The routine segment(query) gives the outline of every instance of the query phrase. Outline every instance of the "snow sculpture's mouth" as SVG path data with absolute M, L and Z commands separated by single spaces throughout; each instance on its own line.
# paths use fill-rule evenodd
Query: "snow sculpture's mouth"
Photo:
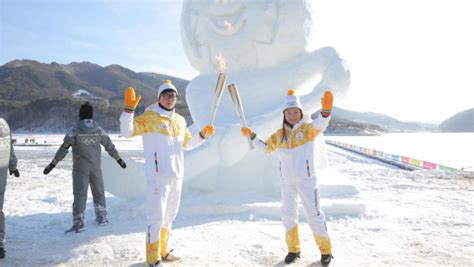
M 214 32 L 220 35 L 230 36 L 234 35 L 238 33 L 242 30 L 246 23 L 243 15 L 245 10 L 245 7 L 243 3 L 239 1 L 228 1 L 222 0 L 209 6 L 206 10 L 206 19 L 209 24 Z

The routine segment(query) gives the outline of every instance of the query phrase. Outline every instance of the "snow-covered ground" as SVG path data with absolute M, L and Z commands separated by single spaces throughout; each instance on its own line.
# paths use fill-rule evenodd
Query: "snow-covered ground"
M 473 175 L 424 171 L 405 171 L 329 146 L 330 152 L 329 157 L 333 170 L 328 172 L 344 176 L 354 184 L 360 192 L 351 201 L 366 205 L 348 205 L 349 209 L 331 205 L 331 196 L 322 199 L 334 248 L 334 266 L 387 265 L 445 265 L 474 266 L 474 206 Z M 111 223 L 103 228 L 95 224 L 90 197 L 86 214 L 86 232 L 67 236 L 62 232 L 71 225 L 72 186 L 71 177 L 71 159 L 69 155 L 48 177 L 42 174 L 43 168 L 49 163 L 58 147 L 16 147 L 21 178 L 9 177 L 4 210 L 6 214 L 7 238 L 7 257 L 0 261 L 0 266 L 58 265 L 63 266 L 145 266 L 145 211 L 143 199 L 124 199 L 108 194 L 107 203 Z M 182 258 L 181 263 L 165 265 L 176 266 L 262 265 L 267 266 L 281 265 L 287 249 L 284 240 L 284 230 L 279 217 L 278 202 L 278 192 L 250 192 L 234 194 L 215 192 L 207 193 L 185 189 L 179 215 L 175 223 L 170 245 Z M 302 245 L 302 258 L 296 266 L 319 266 L 319 254 L 304 216 L 300 216 L 301 221 L 300 234 Z M 117 145 L 125 158 L 140 156 L 140 150 L 130 150 L 130 143 L 116 140 Z

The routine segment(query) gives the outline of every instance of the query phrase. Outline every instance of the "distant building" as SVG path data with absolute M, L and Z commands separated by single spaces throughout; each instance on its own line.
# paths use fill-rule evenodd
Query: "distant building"
M 93 104 L 105 105 L 107 108 L 109 105 L 109 101 L 106 99 L 100 97 L 96 97 L 86 90 L 82 89 L 80 89 L 73 94 L 74 99 L 80 102 L 85 102 L 87 101 Z

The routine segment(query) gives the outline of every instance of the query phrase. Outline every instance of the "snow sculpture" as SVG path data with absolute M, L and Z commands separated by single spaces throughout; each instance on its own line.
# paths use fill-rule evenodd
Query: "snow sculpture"
M 256 1 L 244 0 L 196 1 L 184 0 L 181 24 L 184 49 L 193 67 L 200 71 L 200 75 L 191 80 L 186 90 L 186 99 L 195 124 L 198 129 L 209 122 L 212 103 L 214 99 L 213 91 L 219 70 L 218 56 L 222 54 L 226 60 L 227 83 L 237 83 L 249 125 L 265 138 L 282 125 L 282 106 L 287 90 L 291 88 L 295 89 L 300 96 L 306 114 L 312 114 L 320 108 L 320 98 L 325 89 L 331 89 L 337 99 L 343 98 L 349 87 L 349 72 L 344 63 L 333 48 L 329 47 L 314 50 L 314 11 L 312 1 L 275 0 Z M 278 168 L 271 157 L 262 157 L 261 152 L 249 150 L 246 140 L 240 135 L 240 125 L 227 91 L 222 98 L 215 120 L 216 134 L 207 145 L 186 155 L 186 178 L 190 184 L 211 186 L 212 182 L 202 182 L 207 179 L 217 179 L 212 187 L 218 186 L 219 179 L 238 187 L 249 183 L 253 187 L 260 185 L 269 186 L 264 180 L 271 179 L 276 185 Z
M 218 0 L 212 1 L 184 0 L 181 24 L 183 45 L 190 62 L 201 73 L 191 81 L 186 89 L 186 99 L 195 124 L 192 128 L 199 129 L 210 121 L 211 110 L 218 73 L 222 71 L 218 59 L 221 54 L 226 60 L 227 83 L 237 84 L 248 124 L 262 137 L 267 137 L 282 125 L 282 108 L 288 88 L 295 89 L 299 95 L 306 114 L 312 114 L 320 108 L 320 98 L 325 90 L 331 89 L 337 102 L 345 95 L 349 87 L 349 71 L 335 50 L 330 47 L 315 49 L 314 38 L 314 11 L 312 1 L 308 0 Z M 263 155 L 261 151 L 250 150 L 246 139 L 241 136 L 239 119 L 234 110 L 228 92 L 224 92 L 215 119 L 216 135 L 199 148 L 185 154 L 185 174 L 183 190 L 201 190 L 221 194 L 222 199 L 229 198 L 229 193 L 235 192 L 247 202 L 262 201 L 257 197 L 265 195 L 272 201 L 278 200 L 278 164 L 275 157 Z M 131 197 L 144 196 L 144 162 L 126 158 L 128 167 L 123 171 L 105 156 L 102 160 L 106 190 L 118 196 Z M 333 199 L 350 198 L 358 194 L 358 190 L 343 177 L 337 177 L 333 174 L 319 177 L 322 195 Z M 342 213 L 354 208 L 353 203 L 338 206 Z

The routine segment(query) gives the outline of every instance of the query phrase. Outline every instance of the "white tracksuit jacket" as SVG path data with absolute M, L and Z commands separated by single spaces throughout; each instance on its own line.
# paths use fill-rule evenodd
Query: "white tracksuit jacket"
M 148 107 L 143 114 L 135 118 L 133 113 L 123 112 L 120 118 L 120 126 L 121 134 L 126 137 L 141 135 L 143 139 L 143 143 L 146 167 L 147 191 L 147 219 L 148 223 L 147 236 L 147 263 L 153 264 L 168 253 L 167 246 L 171 225 L 177 214 L 179 207 L 184 169 L 184 163 L 183 150 L 189 150 L 197 147 L 205 141 L 197 134 L 192 136 L 187 127 L 185 119 L 174 111 L 166 111 L 155 104 Z
M 286 138 L 283 132 L 283 128 L 280 129 L 265 141 L 257 136 L 254 143 L 257 147 L 270 153 L 275 152 L 279 158 L 280 164 L 282 215 L 282 220 L 286 230 L 286 240 L 289 252 L 300 252 L 300 245 L 298 235 L 298 195 L 300 198 L 309 224 L 311 228 L 316 242 L 322 254 L 331 254 L 331 246 L 325 223 L 325 218 L 320 206 L 319 195 L 319 189 L 316 174 L 316 140 L 327 127 L 330 119 L 319 116 L 313 121 L 306 116 L 291 128 L 285 126 Z

